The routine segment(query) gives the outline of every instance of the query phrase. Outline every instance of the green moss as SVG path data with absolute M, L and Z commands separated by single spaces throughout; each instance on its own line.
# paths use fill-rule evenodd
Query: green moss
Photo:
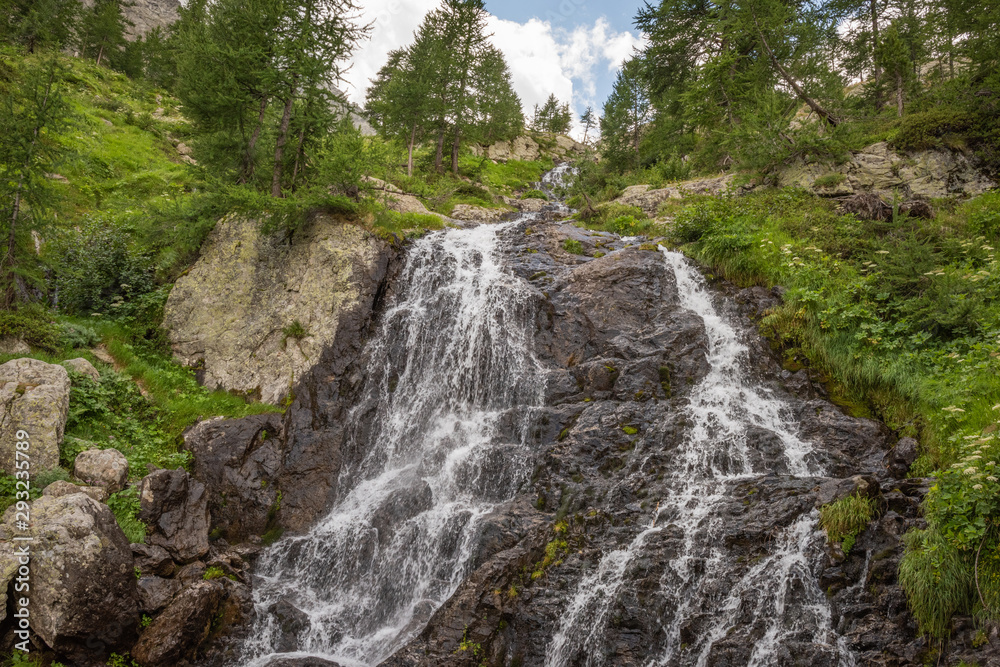
M 639 432 L 638 428 L 631 426 L 621 426 L 622 430 L 625 434 L 630 435 L 635 435 Z

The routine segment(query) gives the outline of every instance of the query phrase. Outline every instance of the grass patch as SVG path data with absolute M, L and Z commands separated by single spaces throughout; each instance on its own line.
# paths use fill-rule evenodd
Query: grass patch
M 565 239 L 562 245 L 563 250 L 571 254 L 578 255 L 584 255 L 585 251 L 581 242 L 575 239 Z
M 820 523 L 826 532 L 831 543 L 841 543 L 845 555 L 849 553 L 858 534 L 862 532 L 872 518 L 875 510 L 874 501 L 870 498 L 852 494 L 837 501 L 823 506 L 820 511 Z
M 521 198 L 524 199 L 537 199 L 548 200 L 548 196 L 543 192 L 536 189 L 532 189 L 522 193 Z
M 107 503 L 123 532 L 130 543 L 144 543 L 147 527 L 138 517 L 140 510 L 140 503 L 137 487 L 132 487 L 114 494 L 108 499 Z

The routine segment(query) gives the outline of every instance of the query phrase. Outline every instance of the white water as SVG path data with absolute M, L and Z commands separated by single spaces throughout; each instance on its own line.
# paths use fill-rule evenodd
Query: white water
M 720 604 L 715 590 L 729 567 L 722 547 L 725 530 L 719 509 L 737 484 L 755 476 L 747 442 L 748 427 L 760 427 L 778 436 L 789 471 L 797 477 L 822 474 L 806 462 L 811 446 L 799 438 L 788 408 L 767 389 L 750 381 L 745 369 L 749 352 L 732 325 L 716 309 L 703 277 L 680 254 L 663 250 L 665 262 L 676 278 L 681 305 L 703 319 L 708 339 L 709 374 L 692 390 L 687 410 L 691 426 L 672 463 L 670 491 L 664 495 L 649 525 L 624 549 L 605 554 L 597 568 L 582 580 L 547 652 L 546 667 L 615 664 L 606 645 L 609 615 L 627 582 L 624 574 L 652 537 L 669 526 L 684 539 L 678 556 L 665 565 L 659 588 L 674 612 L 661 620 L 666 641 L 649 665 L 706 665 L 713 646 L 737 623 L 766 624 L 767 630 L 752 652 L 751 665 L 774 664 L 783 639 L 806 628 L 818 644 L 827 645 L 833 635 L 830 610 L 810 571 L 807 552 L 816 539 L 815 516 L 802 517 L 778 537 L 772 553 L 751 569 Z M 680 639 L 683 625 L 704 614 L 713 619 L 710 630 L 698 637 L 694 646 L 685 646 Z M 849 651 L 842 646 L 837 649 L 842 665 L 853 664 Z M 787 599 L 793 586 L 798 597 L 790 611 Z
M 531 408 L 542 403 L 543 371 L 532 353 L 529 288 L 501 267 L 503 231 L 516 222 L 435 233 L 415 242 L 398 285 L 405 289 L 388 312 L 366 356 L 371 360 L 363 398 L 347 419 L 357 427 L 343 449 L 365 453 L 358 462 L 345 466 L 340 477 L 341 496 L 331 513 L 306 535 L 285 539 L 269 550 L 260 565 L 254 595 L 258 621 L 245 645 L 239 665 L 264 666 L 280 653 L 282 630 L 274 612 L 277 602 L 293 606 L 308 616 L 307 628 L 284 655 L 324 657 L 348 665 L 376 665 L 412 638 L 468 574 L 482 520 L 497 504 L 513 497 L 529 473 L 524 445 Z

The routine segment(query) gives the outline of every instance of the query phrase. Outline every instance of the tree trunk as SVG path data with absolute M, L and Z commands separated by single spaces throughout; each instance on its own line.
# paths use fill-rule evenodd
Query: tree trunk
M 413 158 L 417 124 L 414 122 L 408 147 L 408 177 L 413 177 Z
M 443 149 L 445 138 L 445 129 L 440 129 L 439 136 L 437 143 L 435 162 L 435 169 L 438 174 L 443 173 L 444 170 L 443 165 Z
M 758 32 L 764 47 L 768 54 L 771 61 L 782 77 L 794 91 L 799 98 L 824 120 L 833 127 L 837 126 L 838 122 L 831 114 L 808 96 L 798 83 L 782 65 L 778 60 L 769 46 L 763 33 L 758 24 Z
M 896 91 L 897 113 L 899 117 L 902 117 L 904 112 L 904 105 L 903 82 L 902 72 L 897 71 L 896 76 Z
M 255 169 L 253 158 L 253 152 L 262 130 L 266 112 L 269 102 L 268 96 L 262 95 L 259 113 L 258 120 L 247 146 L 244 158 L 243 165 L 238 183 L 243 184 L 247 183 L 254 173 Z
M 879 83 L 882 78 L 882 72 L 876 54 L 879 47 L 879 34 L 877 4 L 877 0 L 870 0 L 870 13 L 873 38 L 872 39 L 873 75 L 876 86 L 875 105 L 877 111 L 881 109 L 883 104 Z
M 98 55 L 96 61 L 96 66 L 100 66 L 103 58 L 104 48 L 104 44 L 102 43 L 99 49 Z
M 296 152 L 296 154 L 290 188 L 294 191 L 297 175 L 299 171 L 300 160 L 303 158 L 303 150 L 305 130 L 304 124 L 299 135 Z
M 274 162 L 271 193 L 273 197 L 279 198 L 283 196 L 281 186 L 283 153 L 287 138 L 294 101 L 294 94 L 295 82 L 294 78 L 292 83 L 289 87 L 289 95 L 286 100 L 275 148 Z
M 452 160 L 452 170 L 453 174 L 458 175 L 458 163 L 460 143 L 460 131 L 457 125 L 453 141 L 451 154 Z

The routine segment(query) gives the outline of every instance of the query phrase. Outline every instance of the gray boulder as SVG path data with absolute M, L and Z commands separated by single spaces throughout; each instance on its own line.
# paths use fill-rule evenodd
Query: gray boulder
M 178 563 L 191 563 L 209 552 L 209 516 L 205 486 L 191 477 L 188 473 L 182 470 L 168 470 L 160 469 L 145 477 L 140 484 L 141 519 L 151 529 L 146 539 L 150 545 L 163 547 Z
M 137 583 L 141 611 L 146 614 L 155 614 L 167 606 L 173 598 L 182 588 L 182 583 L 174 579 L 169 579 L 156 576 L 142 576 Z
M 225 597 L 224 585 L 217 581 L 200 581 L 189 586 L 179 593 L 169 605 L 144 631 L 131 651 L 132 656 L 145 667 L 163 667 L 177 665 L 181 660 L 192 657 L 210 635 L 213 620 Z
M 74 475 L 79 479 L 93 486 L 97 486 L 105 489 L 109 495 L 121 490 L 125 487 L 129 472 L 129 466 L 125 456 L 115 449 L 94 449 L 80 453 L 77 457 L 74 464 Z
M 70 482 L 59 480 L 46 486 L 42 494 L 46 496 L 61 497 L 78 493 L 83 493 L 98 502 L 104 502 L 107 498 L 107 494 L 104 488 L 92 486 L 79 486 Z
M 86 375 L 96 382 L 100 382 L 100 373 L 90 362 L 83 358 L 74 358 L 76 359 L 66 360 L 61 364 L 69 370 Z
M 31 468 L 35 473 L 57 467 L 59 462 L 59 445 L 63 438 L 68 413 L 70 383 L 68 373 L 62 366 L 50 364 L 36 359 L 24 358 L 9 361 L 0 366 L 0 470 L 8 474 L 13 474 L 15 469 L 17 434 L 21 432 L 27 433 L 30 446 L 27 452 L 30 457 Z
M 31 605 L 30 628 L 53 651 L 73 660 L 73 664 L 85 664 L 95 657 L 93 652 L 129 647 L 134 638 L 139 619 L 138 597 L 131 550 L 126 539 L 109 508 L 82 493 L 63 496 L 44 496 L 33 502 L 31 508 L 31 526 L 27 533 L 16 529 L 14 507 L 8 510 L 0 527 L 0 576 L 10 572 L 16 561 L 14 537 L 27 534 L 34 539 L 31 545 Z

